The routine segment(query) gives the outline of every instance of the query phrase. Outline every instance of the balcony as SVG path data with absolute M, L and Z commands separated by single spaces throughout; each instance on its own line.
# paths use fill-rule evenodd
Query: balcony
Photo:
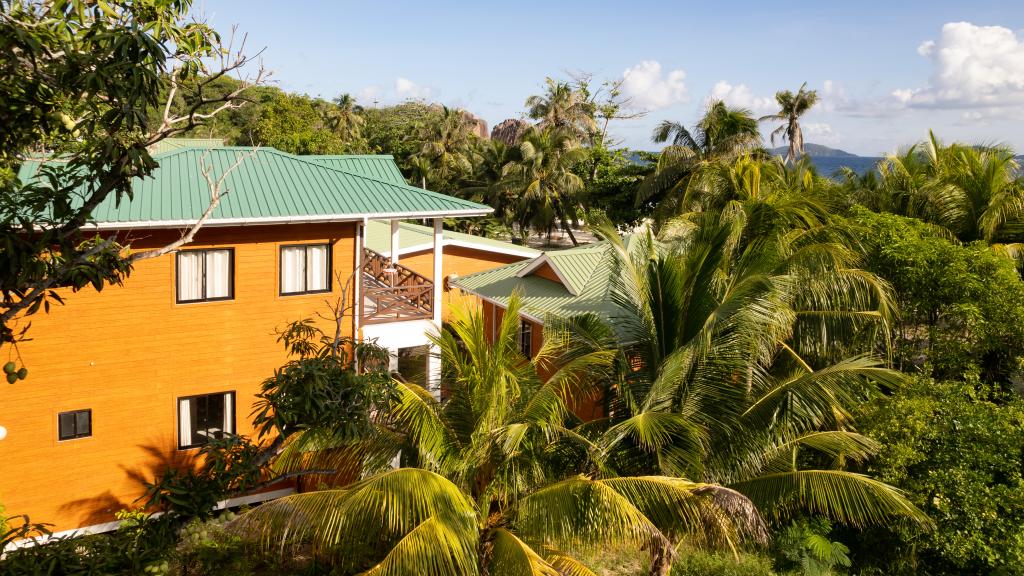
M 363 324 L 373 324 L 433 318 L 433 297 L 434 285 L 429 279 L 371 250 L 363 248 L 362 282 L 362 305 L 361 316 Z

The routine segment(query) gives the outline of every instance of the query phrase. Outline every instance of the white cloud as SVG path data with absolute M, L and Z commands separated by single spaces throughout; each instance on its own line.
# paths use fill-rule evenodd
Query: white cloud
M 918 54 L 931 60 L 933 71 L 927 86 L 917 88 L 901 88 L 892 92 L 892 96 L 897 102 L 910 107 L 962 108 L 1011 106 L 1024 103 L 1024 40 L 1012 30 L 1001 26 L 980 26 L 967 22 L 952 22 L 944 25 L 939 39 L 923 42 L 917 49 Z
M 751 89 L 744 84 L 733 85 L 723 80 L 715 84 L 706 102 L 720 100 L 729 106 L 749 109 L 756 115 L 762 115 L 777 111 L 777 103 L 773 97 L 763 97 L 754 95 Z
M 400 99 L 407 99 L 424 100 L 430 97 L 432 93 L 431 87 L 422 86 L 404 77 L 398 77 L 395 81 L 395 92 Z
M 801 128 L 804 134 L 805 142 L 834 146 L 841 142 L 841 135 L 832 128 L 831 124 L 820 122 L 814 123 L 802 123 Z
M 623 95 L 631 100 L 632 105 L 637 108 L 648 110 L 653 110 L 666 107 L 687 100 L 687 91 L 685 83 L 686 74 L 684 70 L 679 69 L 663 74 L 661 63 L 651 60 L 645 60 L 624 71 L 622 85 L 620 89 Z
M 363 88 L 359 91 L 356 96 L 358 102 L 365 105 L 368 105 L 379 101 L 383 93 L 383 89 L 379 86 L 374 85 Z

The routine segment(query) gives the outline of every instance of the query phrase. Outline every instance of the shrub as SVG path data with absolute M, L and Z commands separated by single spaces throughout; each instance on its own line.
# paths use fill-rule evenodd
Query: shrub
M 887 214 L 876 214 L 859 207 L 851 211 L 853 221 L 860 225 L 861 240 L 867 251 L 866 268 L 891 282 L 900 308 L 900 320 L 894 327 L 893 337 L 897 362 L 902 369 L 930 366 L 932 376 L 942 379 L 961 379 L 964 374 L 977 371 L 985 381 L 1008 384 L 1010 376 L 1020 369 L 1024 351 L 1024 285 L 1013 261 L 997 253 L 984 243 L 962 245 L 946 237 L 936 228 L 918 220 Z
M 962 382 L 946 382 L 917 378 L 889 399 L 881 401 L 864 420 L 865 431 L 884 446 L 870 471 L 880 480 L 906 490 L 911 500 L 937 523 L 937 529 L 927 534 L 897 527 L 867 532 L 855 547 L 855 564 L 861 567 L 862 561 L 879 568 L 879 573 L 988 574 L 1001 567 L 1024 566 L 1024 478 L 1024 401 L 1017 395 L 980 383 L 975 375 Z

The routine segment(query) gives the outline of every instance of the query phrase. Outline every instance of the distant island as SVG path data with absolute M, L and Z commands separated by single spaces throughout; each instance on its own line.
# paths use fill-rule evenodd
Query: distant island
M 804 148 L 807 155 L 813 158 L 817 157 L 821 158 L 860 157 L 857 155 L 841 150 L 818 144 L 805 143 Z M 788 152 L 788 146 L 781 146 L 768 150 L 772 155 L 786 156 Z

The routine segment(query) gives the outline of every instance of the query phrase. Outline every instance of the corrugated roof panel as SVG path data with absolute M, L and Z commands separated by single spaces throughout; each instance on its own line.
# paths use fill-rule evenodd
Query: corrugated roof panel
M 572 282 L 577 293 L 575 297 L 561 284 L 532 274 L 521 278 L 517 276 L 523 269 L 533 263 L 536 259 L 511 264 L 495 269 L 457 278 L 452 282 L 456 286 L 506 306 L 513 293 L 518 290 L 521 297 L 522 312 L 542 320 L 549 315 L 565 317 L 585 313 L 594 313 L 610 322 L 620 310 L 611 300 L 610 293 L 612 282 L 610 262 L 611 254 L 608 243 L 602 242 L 565 250 L 547 252 L 548 259 L 559 262 L 559 272 L 576 278 Z M 585 281 L 577 288 L 576 281 L 585 277 Z
M 133 181 L 134 199 L 117 207 L 112 196 L 95 209 L 93 215 L 97 222 L 113 226 L 138 222 L 191 221 L 198 219 L 209 204 L 210 192 L 201 172 L 202 161 L 213 167 L 211 178 L 218 179 L 241 157 L 248 155 L 223 181 L 228 191 L 211 217 L 210 223 L 231 219 L 266 219 L 302 217 L 350 219 L 383 214 L 412 217 L 422 214 L 482 214 L 492 211 L 488 206 L 413 187 L 391 176 L 385 180 L 326 165 L 321 161 L 287 154 L 271 148 L 220 147 L 205 149 L 185 148 L 158 156 L 160 166 L 150 178 Z M 28 178 L 34 177 L 37 165 L 27 162 L 20 172 Z M 385 160 L 360 160 L 384 171 Z

